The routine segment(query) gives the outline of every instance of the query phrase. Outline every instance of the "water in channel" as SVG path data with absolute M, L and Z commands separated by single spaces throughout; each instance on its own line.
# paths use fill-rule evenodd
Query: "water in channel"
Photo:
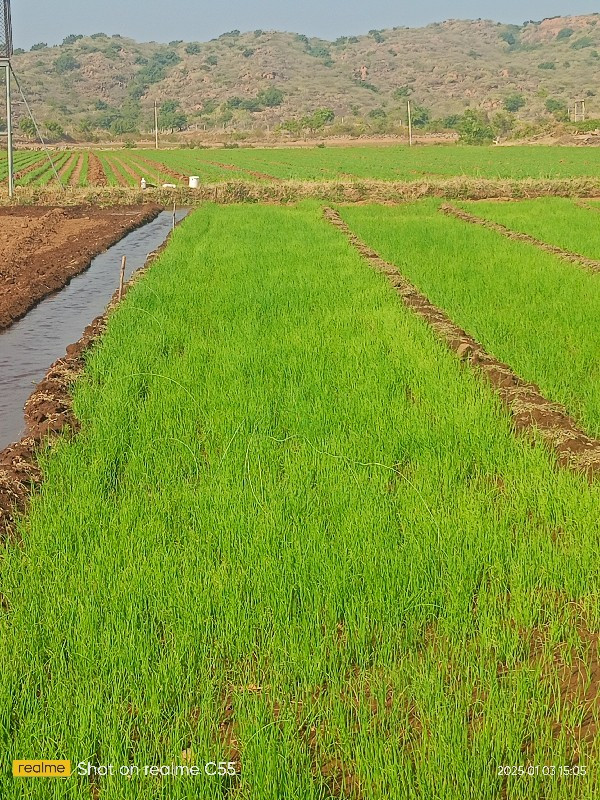
M 73 278 L 67 286 L 43 300 L 22 318 L 0 334 L 0 450 L 20 438 L 25 428 L 23 410 L 25 403 L 52 363 L 64 355 L 67 345 L 78 340 L 86 326 L 103 311 L 118 286 L 121 258 L 127 256 L 126 278 L 143 266 L 149 254 L 158 248 L 166 239 L 172 227 L 173 213 L 165 211 L 148 224 L 127 234 L 122 240 L 103 253 L 95 257 L 86 271 Z M 185 209 L 177 212 L 176 219 L 181 220 L 189 212 Z

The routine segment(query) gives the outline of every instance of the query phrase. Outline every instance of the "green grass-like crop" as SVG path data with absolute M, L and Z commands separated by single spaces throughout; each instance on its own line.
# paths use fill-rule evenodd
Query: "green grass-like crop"
M 96 154 L 99 159 L 103 169 L 109 186 L 120 186 L 121 184 L 118 178 L 120 171 L 117 169 L 109 155 L 106 151 L 97 151 Z
M 350 226 L 385 258 L 399 265 L 401 271 L 437 305 L 445 310 L 454 321 L 481 342 L 489 352 L 508 364 L 522 377 L 539 385 L 543 393 L 552 400 L 563 404 L 595 436 L 600 435 L 600 327 L 596 324 L 600 314 L 600 283 L 597 275 L 588 273 L 529 244 L 508 240 L 497 233 L 442 215 L 435 200 L 395 207 L 344 208 L 341 213 Z
M 14 155 L 14 171 L 16 173 L 39 161 L 44 157 L 38 152 L 33 153 L 29 152 L 16 152 Z M 6 180 L 8 176 L 8 162 L 5 152 L 0 158 L 0 180 Z
M 78 185 L 80 187 L 84 187 L 87 185 L 89 170 L 89 153 L 83 153 L 83 162 L 82 167 L 79 178 Z
M 65 172 L 61 175 L 60 179 L 63 186 L 68 186 L 74 173 L 78 163 L 79 159 L 79 153 L 70 153 L 71 160 L 67 167 L 65 161 Z
M 53 166 L 45 156 L 39 162 L 39 166 L 27 173 L 17 180 L 17 185 L 24 186 L 29 186 L 33 185 L 44 186 L 56 180 L 56 176 L 54 170 L 58 172 L 71 156 L 69 152 L 58 154 L 53 154 L 52 160 Z
M 98 152 L 110 186 L 119 185 L 118 175 L 122 175 L 129 184 L 135 184 L 133 177 L 119 167 L 114 159 L 125 163 L 152 182 L 181 182 L 166 171 L 172 170 L 184 176 L 199 175 L 203 183 L 217 183 L 226 181 L 262 182 L 272 180 L 331 181 L 351 182 L 365 180 L 406 181 L 436 181 L 459 177 L 478 179 L 541 179 L 600 178 L 600 163 L 590 148 L 538 146 L 496 147 L 445 146 L 409 147 L 403 145 L 387 146 L 372 146 L 356 147 L 267 148 L 150 150 L 105 150 Z M 0 180 L 5 168 L 5 157 L 0 163 Z
M 499 147 L 435 146 L 410 148 L 405 146 L 368 146 L 364 147 L 340 147 L 281 149 L 239 148 L 241 149 L 160 151 L 160 159 L 174 168 L 181 166 L 183 173 L 192 167 L 197 175 L 212 162 L 218 162 L 284 179 L 315 180 L 333 180 L 372 179 L 408 181 L 447 178 L 458 176 L 501 179 L 548 178 L 573 178 L 600 175 L 600 163 L 591 149 L 574 147 L 551 147 L 525 146 L 505 148 Z M 233 171 L 223 170 L 218 179 L 231 180 L 237 176 Z M 248 171 L 236 177 L 247 180 L 253 178 Z
M 22 545 L 6 545 L 1 562 L 0 789 L 3 798 L 88 798 L 99 789 L 102 800 L 208 798 L 325 800 L 336 795 L 376 800 L 498 798 L 507 782 L 509 797 L 596 798 L 600 777 L 592 768 L 586 778 L 500 778 L 497 767 L 527 762 L 523 747 L 534 748 L 535 764 L 569 764 L 578 709 L 558 701 L 553 688 L 560 669 L 553 648 L 561 642 L 580 648 L 577 625 L 598 629 L 600 487 L 554 467 L 548 453 L 512 437 L 509 421 L 492 392 L 464 368 L 321 217 L 320 208 L 310 205 L 292 209 L 269 207 L 202 207 L 176 231 L 172 243 L 112 317 L 106 335 L 91 354 L 74 396 L 82 432 L 54 447 L 45 460 L 45 483 L 20 527 Z M 18 782 L 9 776 L 10 758 L 57 757 L 115 765 L 190 764 L 233 759 L 236 750 L 243 768 L 239 778 L 101 778 L 94 788 L 87 779 Z M 434 237 L 438 216 L 410 209 L 401 239 L 409 238 L 412 216 Z M 374 224 L 375 211 L 363 208 L 361 220 Z M 533 636 L 541 643 L 536 659 L 530 657 Z
M 600 259 L 600 218 L 595 208 L 578 206 L 571 200 L 564 198 L 542 198 L 505 203 L 491 202 L 461 203 L 462 207 L 477 216 L 497 222 L 515 231 L 528 234 L 548 243 L 577 254 L 593 259 Z

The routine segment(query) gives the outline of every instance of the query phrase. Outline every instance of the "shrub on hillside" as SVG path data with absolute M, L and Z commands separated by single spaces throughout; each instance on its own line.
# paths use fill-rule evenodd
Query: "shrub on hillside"
M 79 68 L 80 64 L 70 53 L 61 53 L 54 63 L 54 69 L 59 74 L 64 74 Z

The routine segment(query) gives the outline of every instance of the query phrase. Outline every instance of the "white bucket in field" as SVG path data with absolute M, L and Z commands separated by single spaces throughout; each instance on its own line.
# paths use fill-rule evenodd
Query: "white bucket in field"
M 198 176 L 190 176 L 189 179 L 189 188 L 196 189 L 198 189 L 200 184 L 200 177 Z

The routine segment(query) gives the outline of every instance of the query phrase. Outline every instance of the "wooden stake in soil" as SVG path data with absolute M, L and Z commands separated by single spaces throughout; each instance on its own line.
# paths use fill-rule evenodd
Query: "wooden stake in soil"
M 176 204 L 174 200 L 173 204 L 173 208 L 172 225 L 172 229 L 174 232 L 176 225 Z
M 118 296 L 119 302 L 122 298 L 123 288 L 124 284 L 124 280 L 126 265 L 126 256 L 122 256 L 120 275 L 119 290 L 119 294 Z

